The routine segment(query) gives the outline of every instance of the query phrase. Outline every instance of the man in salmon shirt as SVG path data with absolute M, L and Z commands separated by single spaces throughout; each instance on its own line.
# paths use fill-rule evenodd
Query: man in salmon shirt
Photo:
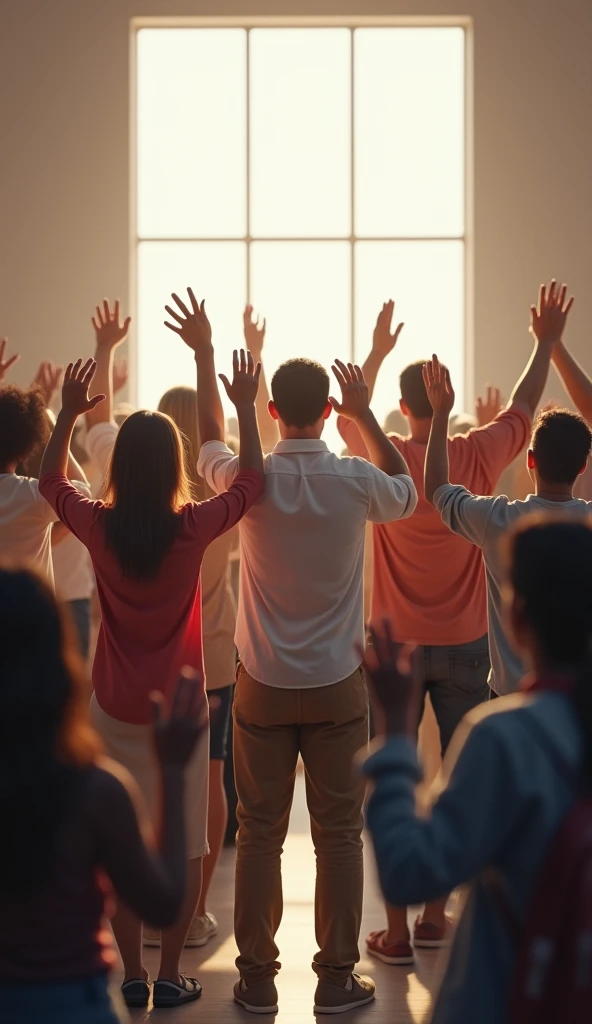
M 423 485 L 424 464 L 433 413 L 422 378 L 422 360 L 407 367 L 400 377 L 401 396 L 400 407 L 409 424 L 410 438 L 389 433 L 390 439 L 405 458 L 420 499 L 411 519 L 373 526 L 374 574 L 371 621 L 378 628 L 386 617 L 393 622 L 398 640 L 420 646 L 424 689 L 430 696 L 439 728 L 443 755 L 463 715 L 489 697 L 488 677 L 490 669 L 487 630 L 486 589 L 481 550 L 449 531 L 436 511 L 425 499 Z M 519 455 L 529 440 L 532 418 L 544 391 L 553 347 L 541 342 L 534 332 L 534 348 L 527 366 L 514 388 L 509 404 L 487 425 L 448 439 L 450 480 L 477 494 L 492 493 L 503 470 Z M 413 956 L 405 908 L 387 907 L 388 928 L 368 935 L 367 951 L 388 964 L 412 964 Z M 402 324 L 391 334 L 394 301 L 384 304 L 375 328 L 372 349 L 362 369 L 372 395 L 381 364 L 395 346 Z M 413 941 L 416 947 L 438 948 L 449 943 L 450 924 L 445 914 L 446 899 L 426 906 L 414 929 Z M 339 417 L 339 432 L 353 455 L 365 456 L 365 448 L 355 424 Z

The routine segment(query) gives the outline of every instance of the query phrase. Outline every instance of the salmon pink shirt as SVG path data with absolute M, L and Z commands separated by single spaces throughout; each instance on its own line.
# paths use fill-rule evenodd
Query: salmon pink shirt
M 378 625 L 386 618 L 391 618 L 398 640 L 425 645 L 458 645 L 471 642 L 485 635 L 488 629 L 485 579 L 481 549 L 453 534 L 443 522 L 439 513 L 424 497 L 424 466 L 427 445 L 390 433 L 389 438 L 407 462 L 419 499 L 414 515 L 408 519 L 373 526 L 374 574 L 371 621 Z M 531 420 L 529 408 L 521 403 L 513 403 L 490 424 L 450 438 L 448 444 L 451 483 L 463 484 L 469 491 L 479 495 L 491 495 L 500 475 L 525 447 L 530 436 Z M 352 455 L 368 457 L 356 424 L 339 417 L 337 426 Z
M 96 577 L 102 620 L 93 667 L 92 678 L 97 701 L 104 712 L 118 720 L 135 724 L 147 724 L 151 719 L 149 696 L 151 691 L 158 690 L 167 695 L 173 689 L 183 664 L 202 670 L 201 601 L 199 575 L 204 551 L 210 542 L 234 526 L 263 493 L 264 479 L 261 473 L 250 470 L 239 472 L 227 492 L 204 502 L 187 504 L 180 512 L 181 524 L 174 542 L 164 559 L 157 576 L 150 580 L 137 580 L 124 576 L 115 555 L 107 546 L 104 527 L 107 511 L 103 502 L 85 499 L 60 473 L 49 473 L 39 481 L 39 489 L 65 525 L 89 550 Z

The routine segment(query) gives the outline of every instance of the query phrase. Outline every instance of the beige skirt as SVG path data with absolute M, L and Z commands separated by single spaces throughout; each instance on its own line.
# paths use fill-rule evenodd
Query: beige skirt
M 113 719 L 101 709 L 93 692 L 90 705 L 90 716 L 93 725 L 101 737 L 106 755 L 124 767 L 135 781 L 145 801 L 153 827 L 158 827 L 160 808 L 160 778 L 152 743 L 152 726 L 132 724 Z M 185 817 L 188 860 L 205 856 L 209 851 L 207 840 L 208 791 L 209 783 L 209 735 L 207 731 L 200 739 L 185 772 Z

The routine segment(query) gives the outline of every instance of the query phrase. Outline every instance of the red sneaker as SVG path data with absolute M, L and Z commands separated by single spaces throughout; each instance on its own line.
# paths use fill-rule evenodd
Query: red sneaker
M 414 930 L 413 942 L 416 948 L 438 949 L 450 946 L 452 939 L 452 921 L 447 917 L 445 927 L 440 927 L 429 922 L 424 922 L 418 917 L 415 923 Z
M 414 962 L 414 957 L 413 950 L 409 941 L 401 941 L 394 943 L 387 943 L 387 930 L 374 931 L 369 934 L 366 940 L 366 948 L 368 953 L 384 963 L 391 965 L 412 965 Z

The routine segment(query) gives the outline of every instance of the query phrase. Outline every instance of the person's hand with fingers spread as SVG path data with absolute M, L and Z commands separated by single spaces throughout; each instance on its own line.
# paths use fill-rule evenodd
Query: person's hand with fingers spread
M 168 305 L 164 306 L 166 311 L 175 323 L 165 321 L 165 326 L 180 336 L 187 346 L 197 354 L 203 349 L 210 350 L 212 345 L 212 329 L 206 312 L 205 300 L 198 304 L 192 289 L 188 287 L 187 291 L 191 308 L 189 309 L 175 292 L 171 295 L 178 308 L 178 311 Z
M 384 620 L 381 630 L 371 627 L 369 631 L 369 645 L 360 651 L 366 675 L 369 681 L 370 696 L 375 713 L 377 733 L 384 736 L 407 735 L 415 741 L 420 715 L 421 697 L 416 650 L 412 647 L 398 643 L 393 639 L 390 621 Z
M 5 336 L 0 342 L 0 383 L 4 378 L 8 371 L 20 358 L 20 354 L 15 354 L 7 359 L 6 354 L 6 348 L 8 340 Z
M 223 374 L 218 375 L 224 386 L 229 399 L 238 410 L 242 407 L 254 406 L 257 394 L 261 369 L 261 363 L 255 364 L 252 354 L 242 349 L 233 351 L 233 377 L 232 382 Z
M 114 395 L 121 391 L 126 386 L 128 379 L 128 365 L 127 360 L 122 358 L 118 360 L 114 361 L 112 374 L 113 388 L 113 393 Z
M 50 361 L 43 361 L 39 367 L 33 382 L 33 386 L 37 387 L 42 393 L 47 406 L 50 406 L 59 387 L 63 372 L 63 367 L 57 365 Z
M 503 403 L 500 390 L 487 384 L 484 398 L 478 395 L 475 408 L 478 426 L 482 427 L 493 421 L 497 417 L 501 411 Z
M 332 369 L 334 375 L 340 387 L 341 393 L 341 402 L 331 396 L 329 400 L 336 413 L 349 420 L 356 422 L 364 419 L 370 411 L 369 395 L 367 385 L 360 367 L 351 363 L 346 364 L 336 359 Z
M 538 304 L 530 307 L 531 318 L 530 330 L 539 344 L 553 346 L 561 340 L 568 316 L 574 301 L 573 297 L 567 298 L 567 284 L 562 284 L 560 288 L 553 279 L 548 288 L 542 284 L 540 288 Z
M 255 362 L 260 361 L 264 344 L 266 328 L 266 320 L 259 317 L 254 317 L 253 305 L 247 305 L 243 315 L 243 325 L 245 342 L 248 350 L 252 355 Z
M 447 421 L 454 405 L 455 397 L 447 367 L 440 363 L 435 353 L 431 361 L 423 365 L 423 378 L 430 403 L 434 411 L 434 415 L 446 416 Z
M 391 329 L 395 305 L 394 300 L 390 299 L 384 304 L 378 316 L 373 335 L 373 341 L 372 352 L 382 361 L 392 352 L 395 347 L 400 334 L 405 324 L 400 322 L 392 334 Z
M 89 389 L 96 371 L 96 361 L 90 357 L 84 364 L 80 358 L 75 364 L 69 364 L 66 370 L 62 387 L 62 412 L 75 421 L 78 417 L 93 409 L 106 398 L 102 393 L 89 399 Z
M 183 770 L 188 763 L 200 738 L 204 733 L 208 724 L 208 705 L 202 676 L 188 668 L 183 668 L 174 693 L 169 714 L 166 714 L 164 696 L 159 693 L 152 693 L 150 698 L 153 709 L 153 741 L 158 761 L 163 770 L 172 769 Z
M 96 315 L 91 318 L 95 332 L 97 348 L 104 348 L 112 351 L 124 342 L 128 334 L 131 318 L 127 317 L 122 323 L 120 319 L 120 305 L 119 300 L 115 300 L 112 310 L 108 299 L 104 299 L 102 306 L 96 305 Z

